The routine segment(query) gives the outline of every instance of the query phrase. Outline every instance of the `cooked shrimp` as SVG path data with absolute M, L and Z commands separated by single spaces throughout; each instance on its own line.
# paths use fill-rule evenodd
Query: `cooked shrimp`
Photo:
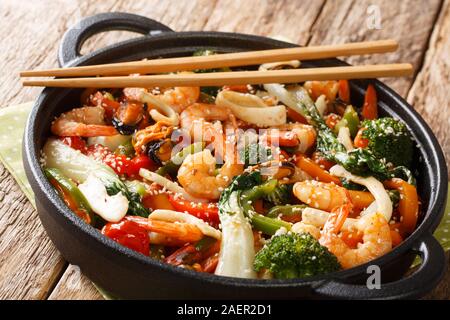
M 351 203 L 351 199 L 348 190 L 333 183 L 325 183 L 314 180 L 308 180 L 295 183 L 293 190 L 294 195 L 301 201 L 307 204 L 311 207 L 327 211 L 331 211 L 336 207 L 340 206 L 346 203 Z
M 234 159 L 230 159 L 226 156 L 224 165 L 223 165 L 216 176 L 215 173 L 216 160 L 208 149 L 205 149 L 204 151 L 190 155 L 184 160 L 178 172 L 178 181 L 188 193 L 196 197 L 214 200 L 219 198 L 223 190 L 230 184 L 232 179 L 243 172 L 243 165 L 238 163 Z
M 190 133 L 194 140 L 209 140 L 217 134 L 217 127 L 216 129 L 210 121 L 221 121 L 230 120 L 232 123 L 235 119 L 231 111 L 227 108 L 211 104 L 195 103 L 184 110 L 180 116 L 180 121 L 181 127 Z
M 299 145 L 297 146 L 297 150 L 302 153 L 306 152 L 310 148 L 315 144 L 316 140 L 316 131 L 312 126 L 299 123 L 289 123 L 276 127 L 272 129 L 277 129 L 283 132 L 290 132 L 298 138 Z
M 155 98 L 156 97 L 164 102 L 174 109 L 178 113 L 182 112 L 185 108 L 195 103 L 198 99 L 200 95 L 200 87 L 175 87 L 170 89 L 162 90 L 161 94 L 155 94 Z
M 132 221 L 138 224 L 143 227 L 150 232 L 159 234 L 161 236 L 153 236 L 153 238 L 167 242 L 178 243 L 195 242 L 199 240 L 204 236 L 202 232 L 196 225 L 188 223 L 178 222 L 170 222 L 158 220 L 149 219 L 137 216 L 126 216 L 125 219 Z
M 51 130 L 53 134 L 60 136 L 80 136 L 84 137 L 107 136 L 119 134 L 114 127 L 106 125 L 104 119 L 105 111 L 101 106 L 87 107 L 76 108 L 62 114 L 52 123 Z
M 125 88 L 124 93 L 127 98 L 128 99 L 136 101 L 142 101 L 142 93 L 144 92 L 154 97 L 159 100 L 168 105 L 175 111 L 178 113 L 180 113 L 187 107 L 195 103 L 198 99 L 200 95 L 200 87 L 174 87 L 172 88 L 168 88 L 163 90 L 159 89 L 148 90 L 140 88 Z
M 346 269 L 368 262 L 389 252 L 392 248 L 392 240 L 389 225 L 383 215 L 378 212 L 359 218 L 354 227 L 363 234 L 362 241 L 355 249 L 350 248 L 338 235 L 339 232 L 349 212 L 349 204 L 336 208 L 330 215 L 323 229 L 319 242 L 330 250 L 337 258 L 343 268 Z
M 190 134 L 193 141 L 202 141 L 211 142 L 215 150 L 215 156 L 222 158 L 224 157 L 224 153 L 228 153 L 231 145 L 235 146 L 236 130 L 237 126 L 236 119 L 232 112 L 227 108 L 211 104 L 195 103 L 184 110 L 180 116 L 180 122 L 181 128 Z M 228 130 L 232 130 L 233 135 L 225 136 L 224 127 Z M 219 122 L 213 123 L 210 121 L 223 121 L 223 125 Z
M 149 231 L 158 233 L 166 236 L 172 238 L 176 239 L 180 241 L 191 242 L 195 242 L 203 238 L 203 234 L 200 229 L 196 226 L 192 224 L 180 222 L 169 222 L 157 220 L 148 220 L 148 227 Z

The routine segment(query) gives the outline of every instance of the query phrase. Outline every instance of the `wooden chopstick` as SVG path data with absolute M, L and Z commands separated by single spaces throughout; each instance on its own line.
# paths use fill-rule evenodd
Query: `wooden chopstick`
M 386 77 L 408 76 L 412 74 L 413 69 L 411 64 L 381 64 L 379 65 L 347 66 L 335 67 L 293 69 L 287 70 L 253 71 L 224 72 L 210 73 L 198 73 L 142 76 L 112 77 L 75 78 L 61 79 L 37 80 L 28 80 L 22 82 L 24 86 L 70 87 L 82 88 L 86 87 L 107 88 L 141 87 L 146 88 L 154 86 L 168 87 L 169 86 L 213 86 L 232 85 L 253 84 L 276 83 L 293 83 L 311 80 L 326 80 L 359 79 Z
M 317 46 L 254 51 L 213 55 L 162 59 L 155 59 L 144 61 L 138 61 L 108 64 L 56 69 L 40 70 L 32 70 L 22 71 L 19 76 L 24 77 L 52 76 L 63 77 L 74 77 L 108 75 L 127 75 L 135 73 L 144 74 L 194 70 L 197 69 L 206 69 L 224 67 L 232 67 L 252 65 L 256 65 L 264 63 L 291 60 L 311 60 L 344 56 L 390 52 L 395 51 L 398 47 L 398 43 L 394 40 L 380 40 L 378 41 L 373 41 Z

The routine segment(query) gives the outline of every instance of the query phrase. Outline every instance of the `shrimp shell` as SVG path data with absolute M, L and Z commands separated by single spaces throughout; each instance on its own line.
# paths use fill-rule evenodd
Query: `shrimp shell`
M 105 110 L 100 106 L 91 107 L 85 106 L 87 107 L 76 108 L 61 114 L 52 124 L 51 129 L 52 133 L 58 136 L 80 136 L 85 137 L 108 136 L 119 134 L 113 126 L 107 126 L 104 121 Z
M 215 173 L 215 169 L 216 161 L 209 150 L 206 149 L 201 152 L 190 155 L 184 160 L 178 172 L 178 181 L 188 193 L 196 197 L 213 200 L 215 200 L 219 198 L 222 192 L 231 182 L 233 178 L 243 172 L 243 164 L 238 164 L 234 161 L 226 161 L 216 176 Z
M 332 223 L 334 217 L 331 214 L 319 240 L 320 243 L 328 248 L 338 259 L 344 269 L 351 268 L 363 264 L 379 257 L 389 252 L 392 248 L 392 240 L 389 225 L 383 215 L 377 212 L 377 213 L 361 217 L 354 226 L 355 228 L 363 233 L 363 242 L 359 244 L 356 249 L 350 249 L 347 245 L 337 234 L 340 228 Z
M 312 207 L 326 211 L 330 211 L 339 206 L 349 201 L 349 197 L 346 189 L 339 186 L 333 183 L 326 183 L 320 182 L 313 180 L 308 180 L 295 183 L 293 190 L 294 195 L 301 201 L 307 204 Z

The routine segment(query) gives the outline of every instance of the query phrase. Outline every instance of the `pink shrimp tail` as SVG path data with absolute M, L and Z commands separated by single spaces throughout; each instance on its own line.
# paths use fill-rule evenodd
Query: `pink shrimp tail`
M 341 229 L 343 225 L 351 210 L 351 204 L 347 203 L 332 210 L 324 226 L 323 231 L 324 234 L 337 234 Z

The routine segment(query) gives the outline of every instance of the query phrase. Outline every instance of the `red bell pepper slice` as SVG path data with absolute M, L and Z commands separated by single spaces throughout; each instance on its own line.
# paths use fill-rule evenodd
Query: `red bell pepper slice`
M 72 148 L 81 151 L 83 154 L 86 150 L 86 143 L 85 141 L 82 137 L 78 136 L 69 136 L 65 137 L 60 137 L 59 139 L 65 144 Z
M 366 91 L 364 103 L 361 114 L 364 119 L 372 120 L 378 118 L 377 96 L 375 89 L 373 85 L 369 84 L 369 85 Z
M 172 205 L 177 211 L 186 212 L 198 218 L 203 220 L 211 225 L 215 227 L 219 224 L 219 219 L 218 208 L 216 204 L 206 203 L 197 203 L 189 201 L 177 196 L 170 194 L 169 197 L 169 201 Z
M 108 223 L 102 228 L 101 233 L 124 246 L 148 256 L 150 251 L 150 245 L 148 231 L 144 228 L 138 224 L 132 221 L 128 220 L 123 220 L 117 223 Z
M 369 140 L 363 137 L 363 131 L 366 129 L 364 128 L 360 128 L 354 140 L 354 146 L 358 148 L 365 148 L 368 146 L 369 142 Z
M 100 161 L 101 161 L 110 167 L 118 174 L 124 174 L 128 176 L 135 176 L 139 174 L 139 170 L 142 168 L 153 170 L 157 167 L 152 160 L 146 155 L 142 154 L 130 159 L 124 155 L 120 154 L 116 154 L 112 152 L 108 148 L 104 146 L 99 144 L 88 146 L 87 151 L 87 155 L 91 156 Z
M 347 103 L 350 103 L 350 93 L 349 84 L 347 80 L 339 80 L 339 88 L 338 95 L 341 100 Z
M 287 114 L 288 118 L 289 118 L 294 121 L 297 122 L 305 124 L 308 124 L 308 122 L 306 118 L 301 115 L 301 114 L 290 108 L 287 108 Z

